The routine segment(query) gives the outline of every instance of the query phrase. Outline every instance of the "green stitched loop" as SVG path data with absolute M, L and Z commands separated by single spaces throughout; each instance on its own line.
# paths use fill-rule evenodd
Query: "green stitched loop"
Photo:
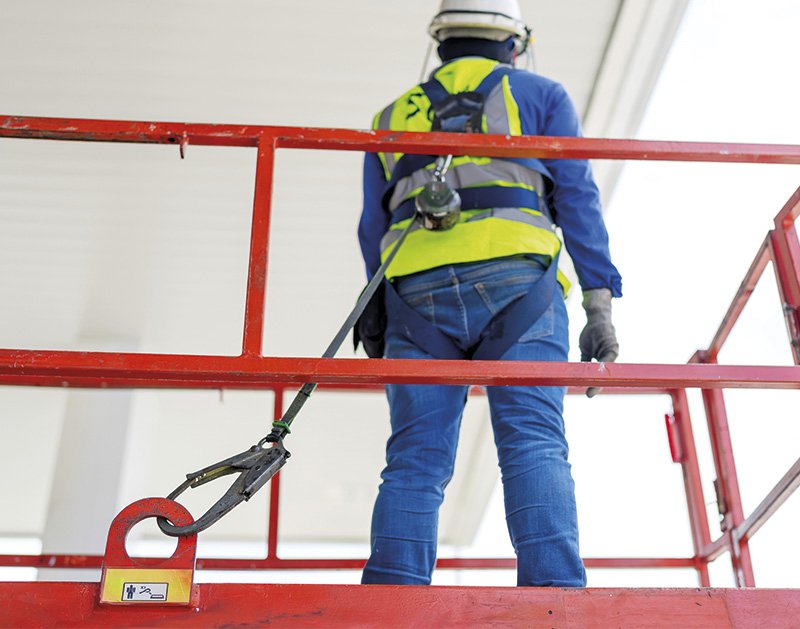
M 283 421 L 274 421 L 272 425 L 276 428 L 281 428 L 287 433 L 285 434 L 290 434 L 291 432 L 290 428 L 288 423 Z

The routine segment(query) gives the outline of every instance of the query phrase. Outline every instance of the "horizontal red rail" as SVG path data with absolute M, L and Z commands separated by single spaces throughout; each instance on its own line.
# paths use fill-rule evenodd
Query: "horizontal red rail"
M 288 559 L 273 557 L 259 559 L 197 558 L 196 565 L 197 570 L 362 570 L 367 559 L 338 558 L 334 559 Z M 45 554 L 43 555 L 0 555 L 0 567 L 57 568 L 91 569 L 102 567 L 103 555 L 79 555 Z M 696 568 L 697 562 L 695 558 L 657 557 L 652 558 L 632 557 L 621 558 L 584 558 L 584 565 L 589 568 Z M 436 563 L 437 569 L 516 569 L 516 558 L 439 558 Z M 141 559 L 145 564 L 149 559 Z
M 270 141 L 277 148 L 365 151 L 388 151 L 427 154 L 435 144 L 438 152 L 504 157 L 529 157 L 548 158 L 724 162 L 800 164 L 800 146 L 776 144 L 711 143 L 557 137 L 430 133 L 244 125 L 194 124 L 171 122 L 121 121 L 0 116 L 0 137 L 115 142 L 215 145 L 255 147 L 263 140 Z
M 597 386 L 718 389 L 730 388 L 800 389 L 800 366 L 741 366 L 701 364 L 677 365 L 659 364 L 574 363 L 495 361 L 441 361 L 390 359 L 373 360 L 270 357 L 243 357 L 22 350 L 0 350 L 0 384 L 93 387 L 188 388 L 270 388 L 276 383 L 300 383 L 309 382 L 362 384 L 417 383 L 460 385 L 542 385 Z

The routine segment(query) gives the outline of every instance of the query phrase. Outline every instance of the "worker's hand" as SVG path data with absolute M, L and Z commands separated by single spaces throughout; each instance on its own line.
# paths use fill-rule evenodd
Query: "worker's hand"
M 611 320 L 611 291 L 605 288 L 588 290 L 583 292 L 583 307 L 587 316 L 587 323 L 579 336 L 579 345 L 581 353 L 581 361 L 588 362 L 595 358 L 600 362 L 614 362 L 618 356 L 619 348 L 614 327 Z M 592 397 L 602 390 L 598 387 L 589 387 L 586 393 L 588 397 Z

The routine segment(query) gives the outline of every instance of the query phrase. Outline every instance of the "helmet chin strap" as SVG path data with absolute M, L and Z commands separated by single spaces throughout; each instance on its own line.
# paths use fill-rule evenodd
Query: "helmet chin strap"
M 432 50 L 434 44 L 432 39 L 428 45 L 422 66 L 420 76 L 418 83 L 423 83 L 427 78 L 429 71 L 429 67 Z
M 530 46 L 526 49 L 525 56 L 526 59 L 525 64 L 527 70 L 534 73 L 537 73 L 536 55 L 532 46 Z

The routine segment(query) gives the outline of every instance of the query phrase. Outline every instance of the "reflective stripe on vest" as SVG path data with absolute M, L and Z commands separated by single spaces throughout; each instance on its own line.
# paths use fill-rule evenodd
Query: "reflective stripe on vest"
M 387 271 L 387 279 L 446 265 L 524 254 L 540 254 L 554 259 L 561 246 L 545 204 L 539 201 L 544 195 L 543 175 L 529 165 L 542 166 L 537 160 L 518 160 L 465 156 L 455 157 L 446 178 L 449 184 L 457 189 L 462 198 L 462 215 L 458 224 L 449 232 L 432 232 L 415 227 Z M 414 200 L 430 177 L 434 157 L 396 153 L 378 153 L 388 185 L 383 200 L 384 209 L 391 213 L 390 228 L 381 241 L 381 256 L 383 260 L 396 240 L 396 234 L 414 214 Z M 373 128 L 403 131 L 431 131 L 432 104 L 421 86 L 416 86 L 376 116 L 373 123 Z M 508 76 L 504 75 L 491 89 L 484 103 L 483 131 L 490 134 L 521 135 L 521 123 L 518 106 L 511 93 Z M 433 74 L 449 93 L 473 91 L 501 64 L 485 58 L 462 58 L 444 66 Z M 559 272 L 559 281 L 567 292 L 570 282 Z
M 493 217 L 511 221 L 515 221 L 550 231 L 554 231 L 551 222 L 540 213 L 533 211 L 528 211 L 514 207 L 509 207 L 505 208 L 494 208 L 487 210 L 482 210 L 475 212 L 467 213 L 462 222 L 468 223 Z M 402 232 L 402 228 L 398 229 L 390 229 L 382 238 L 380 244 L 381 252 L 388 252 L 388 250 L 399 238 Z M 409 234 L 424 228 L 418 223 L 411 228 Z
M 477 209 L 483 210 L 493 207 L 510 207 L 533 210 L 540 213 L 537 208 L 539 200 L 535 192 L 513 187 L 507 188 L 494 186 L 492 187 L 463 189 L 459 191 L 461 202 L 461 211 Z M 390 226 L 415 215 L 416 197 L 403 202 L 391 215 Z M 551 224 L 553 220 L 549 220 L 547 224 Z
M 495 186 L 516 187 L 534 192 L 539 196 L 543 195 L 543 179 L 541 174 L 514 162 L 498 159 L 459 157 L 454 159 L 452 164 L 446 175 L 446 180 L 451 187 L 459 189 Z M 393 213 L 401 203 L 418 195 L 424 185 L 431 180 L 432 165 L 422 170 L 418 170 L 397 182 L 388 201 L 388 210 Z M 539 209 L 539 202 L 529 209 Z
M 516 208 L 495 208 L 488 210 L 474 210 L 463 212 L 459 223 L 452 230 L 435 232 L 424 229 L 419 223 L 413 226 L 391 265 L 389 279 L 422 271 L 442 265 L 481 261 L 496 258 L 532 253 L 554 259 L 561 249 L 561 243 L 546 218 L 538 212 Z M 391 227 L 383 237 L 380 244 L 383 260 L 395 244 L 410 218 Z M 559 269 L 558 280 L 566 295 L 571 283 Z

